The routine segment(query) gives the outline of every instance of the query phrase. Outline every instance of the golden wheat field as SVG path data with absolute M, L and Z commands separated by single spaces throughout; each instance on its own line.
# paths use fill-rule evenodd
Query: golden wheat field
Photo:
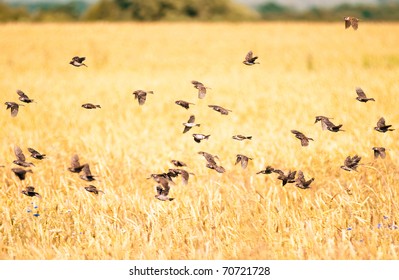
M 3 108 L 0 112 L 0 167 L 1 186 L 0 259 L 78 260 L 167 259 L 300 259 L 399 259 L 398 203 L 399 195 L 398 151 L 399 113 L 397 109 L 399 86 L 399 24 L 361 22 L 359 30 L 345 29 L 343 23 L 184 23 L 0 24 L 1 101 Z M 150 174 L 168 172 L 173 158 L 187 163 L 187 171 L 194 173 L 186 186 L 177 177 L 168 194 L 174 201 L 161 201 L 154 198 L 156 181 L 146 179 Z M 292 184 L 282 185 L 276 174 L 255 174 L 269 165 L 282 170 L 302 170 L 306 179 L 315 178 L 309 189 L 301 189 Z M 36 164 L 23 182 L 13 174 L 14 146 L 20 146 L 29 161 Z M 88 163 L 98 180 L 88 183 L 67 170 L 73 154 L 78 154 L 82 163 Z M 18 101 L 17 88 L 37 102 L 21 106 L 17 117 L 12 118 L 3 102 Z M 314 123 L 316 115 L 331 116 L 334 123 L 343 124 L 344 132 L 333 133 Z M 217 155 L 226 172 L 222 174 L 208 168 L 199 150 Z M 362 156 L 358 172 L 348 172 L 340 168 L 347 156 Z M 140 107 L 131 92 L 140 89 L 154 91 Z M 204 99 L 198 99 L 192 80 L 200 81 L 210 88 Z M 315 140 L 303 148 L 290 130 L 298 130 Z M 356 100 L 355 87 L 361 87 L 375 102 L 361 103 Z M 395 131 L 380 133 L 373 129 L 381 116 Z M 249 49 L 258 57 L 259 65 L 247 66 L 242 63 Z M 373 159 L 373 146 L 383 146 L 388 150 L 386 159 Z M 183 134 L 183 124 L 191 114 L 200 125 Z M 87 67 L 74 67 L 68 63 L 73 56 L 85 56 Z M 235 162 L 237 153 L 252 157 L 246 170 Z M 47 158 L 41 161 L 29 157 L 28 146 L 46 154 Z M 43 198 L 25 196 L 20 191 L 30 184 Z M 233 111 L 223 116 L 207 106 L 217 104 Z M 195 143 L 191 133 L 211 134 L 210 139 Z M 195 103 L 187 110 L 173 103 L 179 99 Z M 234 134 L 251 135 L 253 140 L 239 141 L 231 139 Z M 91 183 L 104 192 L 96 195 L 83 188 Z M 86 110 L 80 106 L 88 102 L 101 105 L 102 109 Z

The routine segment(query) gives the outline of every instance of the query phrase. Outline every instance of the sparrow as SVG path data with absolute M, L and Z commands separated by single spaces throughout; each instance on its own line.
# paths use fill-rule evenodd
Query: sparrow
M 345 29 L 349 28 L 351 25 L 353 29 L 356 30 L 358 29 L 358 25 L 359 19 L 355 17 L 348 16 L 344 18 L 345 24 Z
M 214 170 L 218 172 L 219 173 L 224 173 L 225 171 L 224 167 L 216 165 L 217 164 L 212 164 L 208 163 L 207 162 L 206 167 Z
M 241 162 L 241 166 L 244 170 L 247 167 L 249 159 L 250 160 L 251 160 L 253 159 L 241 154 L 237 154 L 236 156 L 236 160 L 235 165 L 236 165 L 240 162 Z
M 218 159 L 219 159 L 217 155 L 214 156 L 206 152 L 201 151 L 197 153 L 201 155 L 206 159 L 206 160 L 209 164 L 213 165 L 217 165 L 216 160 L 215 162 L 215 158 Z
M 176 103 L 175 104 L 179 105 L 186 109 L 189 109 L 189 105 L 196 105 L 193 103 L 187 102 L 182 100 L 178 100 L 174 102 Z
M 16 91 L 19 96 L 19 100 L 23 102 L 28 103 L 34 102 L 34 100 L 29 98 L 23 91 L 19 90 Z
M 156 198 L 162 201 L 171 201 L 175 198 L 169 198 L 168 196 L 170 188 L 168 180 L 164 179 L 166 178 L 159 177 L 157 182 L 161 185 L 156 186 L 157 195 L 156 193 L 155 197 Z
M 194 88 L 198 89 L 198 97 L 199 99 L 203 99 L 205 96 L 207 92 L 207 89 L 211 89 L 210 88 L 203 85 L 203 83 L 202 83 L 194 80 L 190 82 L 194 85 Z
M 228 115 L 229 112 L 233 112 L 230 110 L 229 110 L 217 105 L 209 105 L 207 106 L 218 112 L 222 114 L 223 115 Z
M 194 141 L 198 143 L 200 143 L 202 140 L 207 139 L 212 135 L 196 134 L 192 134 L 193 138 L 194 136 Z
M 138 101 L 139 105 L 144 105 L 144 102 L 145 104 L 147 94 L 154 94 L 154 92 L 152 91 L 145 91 L 141 90 L 137 90 L 132 93 Z
M 195 121 L 195 116 L 193 115 L 191 115 L 188 121 L 186 122 L 188 123 L 183 123 L 184 127 L 183 133 L 184 133 L 188 132 L 191 128 L 197 126 L 198 126 L 199 128 L 200 124 L 196 124 L 194 123 Z
M 171 160 L 171 163 L 177 167 L 180 167 L 187 166 L 186 163 L 183 162 L 178 160 Z
M 372 149 L 374 152 L 374 158 L 377 159 L 379 157 L 381 157 L 383 160 L 386 156 L 386 149 L 383 147 L 373 147 Z
M 373 98 L 367 98 L 367 97 L 363 90 L 359 87 L 357 87 L 356 90 L 357 95 L 356 99 L 361 102 L 365 102 L 366 103 L 368 101 L 375 101 L 375 99 Z
M 28 186 L 24 189 L 26 190 L 22 190 L 21 193 L 27 196 L 33 197 L 34 196 L 41 198 L 40 194 L 34 191 L 36 189 L 32 186 Z
M 270 166 L 267 166 L 265 169 L 258 172 L 255 174 L 271 174 L 274 170 L 274 168 Z
M 95 179 L 90 170 L 89 163 L 88 165 L 87 163 L 83 165 L 82 172 L 85 174 L 81 175 L 80 174 L 80 178 L 86 181 L 94 181 Z
M 181 175 L 182 179 L 184 185 L 187 185 L 189 179 L 189 175 L 195 175 L 192 173 L 190 173 L 185 170 L 181 169 L 169 169 L 169 172 L 176 174 L 176 176 L 179 175 Z
M 385 124 L 385 120 L 382 116 L 377 123 L 377 126 L 373 128 L 376 130 L 376 131 L 384 133 L 388 131 L 392 131 L 395 129 L 389 128 L 393 125 L 387 125 Z
M 22 151 L 20 147 L 16 146 L 14 146 L 14 152 L 16 156 L 17 159 L 13 161 L 14 164 L 19 165 L 25 167 L 34 166 L 34 164 L 29 162 L 26 162 L 26 158 Z
M 335 125 L 329 120 L 332 119 L 324 116 L 316 116 L 315 122 L 316 124 L 319 120 L 321 123 L 322 129 L 325 130 L 327 129 L 328 130 L 332 132 L 345 131 L 340 129 L 342 126 L 342 124 L 338 125 Z
M 70 62 L 68 63 L 76 67 L 85 66 L 87 67 L 87 65 L 82 62 L 85 61 L 86 58 L 84 57 L 74 56 Z
M 104 193 L 102 190 L 96 189 L 98 188 L 92 185 L 90 185 L 85 187 L 84 187 L 86 191 L 91 192 L 97 195 L 98 195 L 99 192 Z
M 314 180 L 314 178 L 309 179 L 311 180 L 306 181 L 303 173 L 300 169 L 297 174 L 297 177 L 295 181 L 296 182 L 295 186 L 302 189 L 306 189 L 310 188 L 309 186 Z
M 101 106 L 99 105 L 95 105 L 90 103 L 86 103 L 81 106 L 82 107 L 86 109 L 92 109 L 101 108 Z
M 5 105 L 8 107 L 5 109 L 10 109 L 11 113 L 12 118 L 13 117 L 16 117 L 18 113 L 19 109 L 19 106 L 24 106 L 23 104 L 19 104 L 14 102 L 5 102 Z
M 68 168 L 69 171 L 75 173 L 80 173 L 85 165 L 81 165 L 79 161 L 79 156 L 76 154 L 72 156 L 71 161 L 71 166 L 69 167 Z
M 28 150 L 31 154 L 31 158 L 32 157 L 36 159 L 41 160 L 45 158 L 46 156 L 46 154 L 42 154 L 37 151 L 36 150 L 32 148 L 28 148 Z
M 274 173 L 278 173 L 280 175 L 276 178 L 282 181 L 282 186 L 286 185 L 288 183 L 294 183 L 295 181 L 295 179 L 296 171 L 291 172 L 290 170 L 285 176 L 284 172 L 278 169 L 273 170 Z
M 32 170 L 29 169 L 27 170 L 20 168 L 13 168 L 11 169 L 17 177 L 21 180 L 25 180 L 26 176 L 26 173 L 33 173 Z
M 309 140 L 315 141 L 312 139 L 314 138 L 309 138 L 307 137 L 302 133 L 296 130 L 291 130 L 292 133 L 296 135 L 294 136 L 299 139 L 300 139 L 301 143 L 301 146 L 308 146 L 309 144 Z
M 234 139 L 240 141 L 247 140 L 245 139 L 251 140 L 252 138 L 252 136 L 251 136 L 235 135 L 231 137 Z
M 258 58 L 257 56 L 253 56 L 253 52 L 251 51 L 249 51 L 245 57 L 245 60 L 242 62 L 246 65 L 250 65 L 259 64 L 259 62 L 255 62 L 256 58 L 257 60 Z
M 345 160 L 344 163 L 345 164 L 341 166 L 342 169 L 348 171 L 358 171 L 356 170 L 358 166 L 361 159 L 362 158 L 357 155 L 356 155 L 352 157 L 348 156 Z

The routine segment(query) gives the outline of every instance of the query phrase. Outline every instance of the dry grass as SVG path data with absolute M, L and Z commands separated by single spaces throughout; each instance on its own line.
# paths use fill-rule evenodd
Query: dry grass
M 0 25 L 1 102 L 17 100 L 16 90 L 21 89 L 38 102 L 23 106 L 15 119 L 4 109 L 0 111 L 0 166 L 1 185 L 0 259 L 398 259 L 399 231 L 391 227 L 398 222 L 398 165 L 397 161 L 399 120 L 397 105 L 399 66 L 399 24 L 361 24 L 358 31 L 344 30 L 343 24 L 274 23 L 270 24 L 90 24 Z M 145 179 L 149 174 L 167 171 L 170 159 L 180 159 L 189 165 L 188 170 L 195 173 L 186 187 L 179 178 L 169 194 L 176 200 L 169 202 L 155 200 L 154 182 Z M 48 155 L 48 159 L 41 162 L 31 159 L 37 165 L 22 184 L 11 171 L 14 144 L 25 150 L 32 147 Z M 284 170 L 302 169 L 306 178 L 316 177 L 309 190 L 301 190 L 292 185 L 281 186 L 275 175 L 254 175 L 268 164 Z M 71 156 L 78 152 L 82 162 L 90 163 L 92 172 L 100 176 L 94 184 L 106 194 L 96 196 L 84 190 L 85 182 L 67 170 Z M 206 168 L 204 158 L 196 153 L 201 150 L 218 155 L 227 171 L 222 175 Z M 346 132 L 332 133 L 313 123 L 316 115 L 334 116 L 334 122 L 343 124 Z M 356 153 L 363 157 L 358 173 L 342 171 L 340 167 L 346 157 Z M 373 128 L 381 115 L 398 130 L 384 134 L 374 132 Z M 205 99 L 199 101 L 191 82 L 194 78 L 212 88 Z M 315 139 L 308 148 L 302 148 L 290 129 L 296 129 Z M 354 100 L 357 85 L 378 101 L 364 104 Z M 137 89 L 154 90 L 141 108 L 131 93 Z M 249 67 L 240 63 L 249 49 L 259 56 L 260 65 Z M 253 158 L 246 170 L 234 165 L 236 153 L 243 153 Z M 194 113 L 200 126 L 183 135 L 181 126 Z M 25 185 L 34 185 L 43 199 L 25 197 L 19 192 Z M 384 146 L 389 150 L 386 160 L 373 160 L 372 146 Z M 86 56 L 88 68 L 75 68 L 67 63 L 75 55 Z M 208 104 L 217 104 L 234 111 L 228 116 L 222 116 L 208 108 Z M 210 140 L 198 144 L 193 141 L 191 131 L 211 134 Z M 179 98 L 197 104 L 187 111 L 173 103 Z M 253 135 L 253 141 L 240 142 L 230 139 L 233 134 Z M 101 104 L 103 109 L 89 111 L 79 107 L 86 102 Z

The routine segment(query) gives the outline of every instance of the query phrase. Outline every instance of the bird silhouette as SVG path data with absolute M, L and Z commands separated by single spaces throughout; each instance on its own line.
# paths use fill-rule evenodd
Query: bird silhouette
M 34 102 L 34 100 L 29 98 L 23 91 L 19 90 L 16 91 L 19 96 L 19 100 L 26 103 L 30 103 Z
M 42 154 L 37 151 L 36 150 L 32 148 L 28 148 L 28 150 L 31 154 L 30 156 L 36 159 L 41 160 L 45 158 L 46 156 L 46 154 Z
M 23 180 L 25 180 L 27 172 L 28 173 L 33 173 L 31 169 L 26 170 L 22 168 L 13 168 L 11 169 L 16 176 L 22 181 Z
M 390 128 L 392 125 L 386 125 L 385 120 L 382 116 L 378 121 L 377 124 L 377 126 L 373 128 L 376 130 L 376 131 L 384 133 L 388 131 L 394 131 L 394 129 Z
M 200 125 L 201 124 L 197 124 L 193 123 L 195 122 L 195 116 L 193 115 L 191 115 L 189 119 L 186 123 L 183 123 L 184 127 L 183 133 L 184 133 L 188 132 L 191 128 L 197 126 L 199 127 Z
M 348 16 L 344 18 L 345 24 L 345 29 L 346 29 L 352 26 L 353 29 L 356 30 L 358 29 L 358 25 L 359 19 L 355 17 L 349 16 Z
M 356 92 L 358 96 L 356 98 L 358 101 L 366 103 L 366 102 L 371 101 L 375 101 L 375 99 L 373 98 L 367 98 L 367 97 L 363 90 L 359 87 L 357 87 L 356 90 Z
M 345 164 L 341 166 L 342 169 L 348 171 L 357 171 L 357 168 L 361 159 L 362 158 L 357 155 L 356 155 L 352 157 L 349 156 L 345 159 L 344 163 Z
M 17 159 L 13 161 L 13 163 L 20 166 L 27 167 L 34 166 L 34 164 L 30 162 L 26 162 L 26 158 L 21 149 L 19 146 L 14 146 L 14 151 L 16 158 Z
M 69 167 L 68 168 L 69 171 L 75 173 L 80 173 L 84 167 L 85 165 L 86 164 L 81 165 L 79 160 L 79 156 L 76 154 L 74 154 L 71 159 L 71 166 Z
M 373 147 L 372 149 L 374 152 L 374 158 L 377 159 L 379 157 L 383 159 L 386 157 L 386 149 L 383 147 Z
M 33 197 L 34 196 L 39 197 L 37 198 L 41 198 L 40 194 L 36 192 L 35 193 L 35 188 L 32 186 L 27 186 L 23 191 L 22 189 L 21 193 L 27 196 Z
M 329 120 L 332 119 L 324 116 L 316 116 L 315 122 L 316 124 L 319 120 L 321 123 L 322 129 L 325 130 L 327 129 L 328 130 L 332 132 L 345 131 L 341 129 L 342 125 L 343 124 L 337 125 L 334 124 Z
M 95 105 L 91 103 L 86 103 L 81 106 L 82 107 L 86 109 L 92 109 L 101 108 L 101 106 L 99 105 Z
M 193 137 L 195 142 L 200 143 L 201 141 L 207 139 L 205 140 L 210 139 L 208 138 L 212 135 L 196 134 L 192 134 Z
M 223 115 L 228 115 L 229 112 L 233 112 L 230 110 L 229 110 L 217 105 L 209 105 L 207 106 L 218 112 L 222 114 Z
M 207 91 L 207 89 L 211 89 L 208 87 L 204 86 L 204 84 L 200 82 L 194 80 L 190 82 L 194 85 L 194 86 L 197 90 L 198 88 L 198 97 L 199 99 L 203 99 L 206 95 Z
M 247 140 L 251 140 L 252 138 L 252 136 L 251 136 L 235 135 L 231 137 L 234 139 L 240 141 Z
M 86 191 L 93 193 L 96 195 L 100 194 L 99 193 L 99 192 L 104 193 L 102 190 L 96 189 L 98 188 L 92 185 L 90 185 L 85 187 L 84 187 Z
M 132 93 L 138 101 L 139 105 L 144 105 L 144 104 L 146 100 L 147 94 L 154 94 L 154 92 L 152 91 L 137 90 Z
M 249 65 L 250 67 L 250 65 L 259 64 L 259 62 L 255 62 L 258 58 L 257 56 L 253 56 L 253 52 L 251 51 L 250 51 L 246 54 L 245 59 L 243 62 L 245 65 Z
M 306 181 L 303 173 L 300 169 L 297 173 L 297 178 L 295 180 L 296 184 L 294 185 L 297 186 L 299 188 L 304 189 L 308 189 L 310 185 L 314 180 L 314 178 L 309 179 L 311 180 Z
M 19 104 L 14 102 L 5 102 L 6 107 L 7 105 L 6 109 L 10 109 L 11 113 L 12 118 L 13 117 L 16 117 L 18 114 L 19 110 L 19 106 L 24 106 L 23 104 Z
M 236 160 L 235 165 L 236 165 L 241 162 L 241 166 L 244 170 L 247 167 L 249 159 L 250 160 L 251 160 L 253 159 L 241 154 L 237 154 L 236 156 Z
M 185 101 L 181 100 L 177 100 L 176 102 L 175 100 L 175 104 L 176 104 L 186 109 L 190 109 L 189 108 L 190 105 L 194 105 L 196 104 Z
M 87 67 L 87 65 L 82 62 L 85 61 L 86 58 L 84 57 L 74 56 L 70 62 L 68 63 L 76 67 L 80 67 L 83 66 Z

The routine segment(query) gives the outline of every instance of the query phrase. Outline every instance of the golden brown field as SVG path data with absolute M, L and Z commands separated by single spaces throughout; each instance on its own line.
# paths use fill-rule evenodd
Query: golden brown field
M 397 153 L 398 149 L 399 113 L 397 106 L 399 87 L 399 24 L 374 24 L 361 22 L 358 31 L 344 30 L 344 24 L 299 23 L 191 24 L 6 24 L 0 26 L 1 101 L 4 108 L 0 112 L 0 166 L 1 186 L 0 259 L 366 259 L 398 259 L 399 250 L 398 207 L 399 194 Z M 174 158 L 188 163 L 187 170 L 194 173 L 185 187 L 177 177 L 169 193 L 175 201 L 165 202 L 154 199 L 156 181 L 146 179 L 151 173 L 162 173 L 173 167 L 170 162 Z M 27 157 L 31 146 L 49 157 L 43 161 L 27 158 L 36 165 L 22 182 L 12 173 L 15 145 L 20 146 Z M 276 174 L 255 175 L 268 165 L 285 170 L 303 170 L 306 179 L 315 177 L 310 189 L 303 190 L 290 183 L 283 187 Z M 106 193 L 97 196 L 85 191 L 86 182 L 67 170 L 71 157 L 77 152 L 82 163 L 90 163 L 91 171 L 99 177 L 92 183 Z M 21 107 L 17 118 L 12 118 L 3 102 L 18 101 L 17 88 L 38 102 Z M 205 167 L 206 162 L 199 150 L 218 155 L 227 172 L 221 174 Z M 313 124 L 317 114 L 333 117 L 333 123 L 342 124 L 345 132 L 322 131 L 320 123 Z M 356 154 L 363 158 L 357 172 L 347 172 L 340 168 L 347 156 Z M 381 116 L 397 130 L 383 134 L 372 130 Z M 143 106 L 139 106 L 132 93 L 136 89 L 154 90 Z M 205 98 L 200 100 L 190 80 L 198 80 L 211 88 Z M 296 129 L 316 140 L 304 148 L 289 130 Z M 183 124 L 192 113 L 201 125 L 182 135 Z M 242 62 L 249 49 L 259 56 L 259 65 L 245 66 Z M 361 103 L 355 100 L 358 85 L 377 102 Z M 87 68 L 70 66 L 68 62 L 75 55 L 86 56 Z M 387 158 L 374 160 L 371 148 L 375 146 L 387 147 Z M 253 158 L 246 169 L 234 164 L 239 152 Z M 34 186 L 43 199 L 24 196 L 20 190 L 29 185 Z M 234 111 L 225 117 L 207 107 L 212 103 Z M 180 98 L 197 104 L 186 110 L 173 103 Z M 193 141 L 192 133 L 212 134 L 199 144 Z M 80 106 L 87 102 L 101 104 L 102 109 L 86 110 Z M 240 142 L 232 139 L 235 134 L 252 135 L 253 140 Z

